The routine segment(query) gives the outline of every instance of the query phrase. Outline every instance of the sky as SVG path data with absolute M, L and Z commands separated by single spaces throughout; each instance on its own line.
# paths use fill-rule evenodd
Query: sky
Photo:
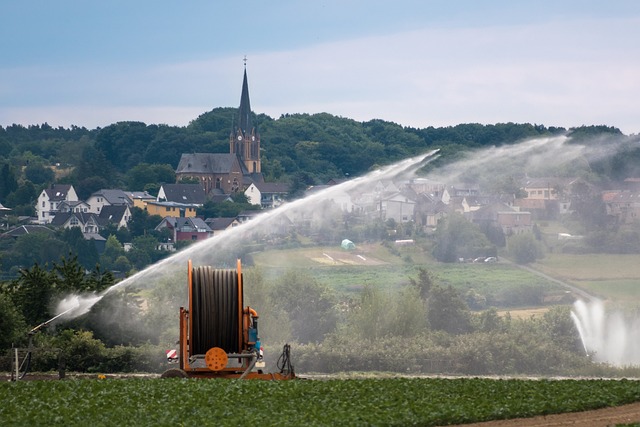
M 100 2 L 81 0 L 6 0 L 0 6 L 0 126 L 48 123 L 53 126 L 103 127 L 119 121 L 140 121 L 150 124 L 184 125 L 216 107 L 239 107 L 245 55 L 252 110 L 276 118 L 283 114 L 324 112 L 361 121 L 380 119 L 416 128 L 450 126 L 462 123 L 528 123 L 569 128 L 584 125 L 613 125 L 626 134 L 640 134 L 640 2 L 633 0 L 540 0 L 535 2 L 518 0 L 321 0 L 231 1 L 105 0 Z

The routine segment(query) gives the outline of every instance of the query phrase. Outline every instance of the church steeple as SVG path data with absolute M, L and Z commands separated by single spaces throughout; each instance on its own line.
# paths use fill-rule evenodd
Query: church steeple
M 256 128 L 252 124 L 246 65 L 246 56 L 244 62 L 244 71 L 240 106 L 238 110 L 238 116 L 237 123 L 233 128 L 230 137 L 230 154 L 236 154 L 244 165 L 249 173 L 261 173 L 260 148 L 260 136 Z
M 239 110 L 238 123 L 240 129 L 244 135 L 250 134 L 252 132 L 251 113 L 248 85 L 247 78 L 246 65 L 245 61 L 244 75 L 243 80 L 241 97 Z

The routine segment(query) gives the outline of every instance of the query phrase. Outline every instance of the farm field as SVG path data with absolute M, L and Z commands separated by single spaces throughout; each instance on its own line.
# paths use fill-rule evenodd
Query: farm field
M 565 290 L 556 284 L 517 267 L 510 263 L 458 263 L 448 264 L 436 262 L 416 246 L 398 248 L 395 254 L 380 244 L 358 246 L 354 252 L 342 251 L 333 247 L 313 247 L 266 251 L 253 254 L 254 263 L 269 276 L 280 274 L 289 269 L 303 269 L 321 282 L 333 288 L 340 293 L 347 296 L 355 295 L 366 286 L 372 286 L 381 289 L 395 289 L 409 284 L 411 278 L 417 278 L 419 268 L 426 268 L 441 287 L 450 285 L 463 294 L 471 290 L 484 295 L 493 296 L 496 302 L 509 299 L 518 300 L 513 296 L 518 293 L 541 295 L 532 297 L 535 301 L 534 305 L 543 303 L 543 295 L 563 295 Z M 497 304 L 506 308 L 519 307 L 519 304 L 509 305 Z M 522 304 L 529 306 L 531 302 Z
M 599 297 L 614 301 L 624 301 L 625 304 L 636 305 L 640 303 L 640 255 L 634 254 L 625 255 L 593 254 L 580 255 L 566 254 L 547 254 L 547 256 L 531 266 L 545 273 L 578 286 Z
M 435 426 L 546 415 L 615 406 L 640 401 L 640 390 L 636 381 L 624 380 L 536 380 L 469 378 L 390 378 L 384 379 L 356 379 L 319 381 L 305 380 L 274 382 L 221 380 L 131 379 L 36 381 L 0 384 L 0 416 L 3 425 L 156 425 L 237 425 L 253 423 L 259 420 L 260 425 L 412 425 Z

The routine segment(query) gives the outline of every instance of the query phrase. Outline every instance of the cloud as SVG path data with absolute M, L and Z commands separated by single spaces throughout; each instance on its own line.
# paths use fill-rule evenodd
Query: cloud
M 640 93 L 640 47 L 633 41 L 640 39 L 640 22 L 636 19 L 582 20 L 511 26 L 448 28 L 426 28 L 383 36 L 367 37 L 312 45 L 291 50 L 243 52 L 233 56 L 211 56 L 199 61 L 142 65 L 100 67 L 88 65 L 54 69 L 0 70 L 1 96 L 12 101 L 0 103 L 0 124 L 37 122 L 47 117 L 47 111 L 63 125 L 73 123 L 89 126 L 103 126 L 113 117 L 144 117 L 147 123 L 183 124 L 214 107 L 239 105 L 243 54 L 247 53 L 250 90 L 253 110 L 277 117 L 282 113 L 326 112 L 359 120 L 378 118 L 416 127 L 453 125 L 463 123 L 527 122 L 568 127 L 590 124 L 605 124 L 619 127 L 626 133 L 639 133 L 636 103 Z

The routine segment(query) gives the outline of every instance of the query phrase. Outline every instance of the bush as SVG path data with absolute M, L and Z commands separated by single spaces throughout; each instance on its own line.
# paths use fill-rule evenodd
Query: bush
M 520 234 L 509 237 L 508 241 L 508 250 L 510 254 L 518 264 L 525 264 L 535 262 L 537 259 L 542 258 L 543 254 L 540 245 L 532 234 Z

